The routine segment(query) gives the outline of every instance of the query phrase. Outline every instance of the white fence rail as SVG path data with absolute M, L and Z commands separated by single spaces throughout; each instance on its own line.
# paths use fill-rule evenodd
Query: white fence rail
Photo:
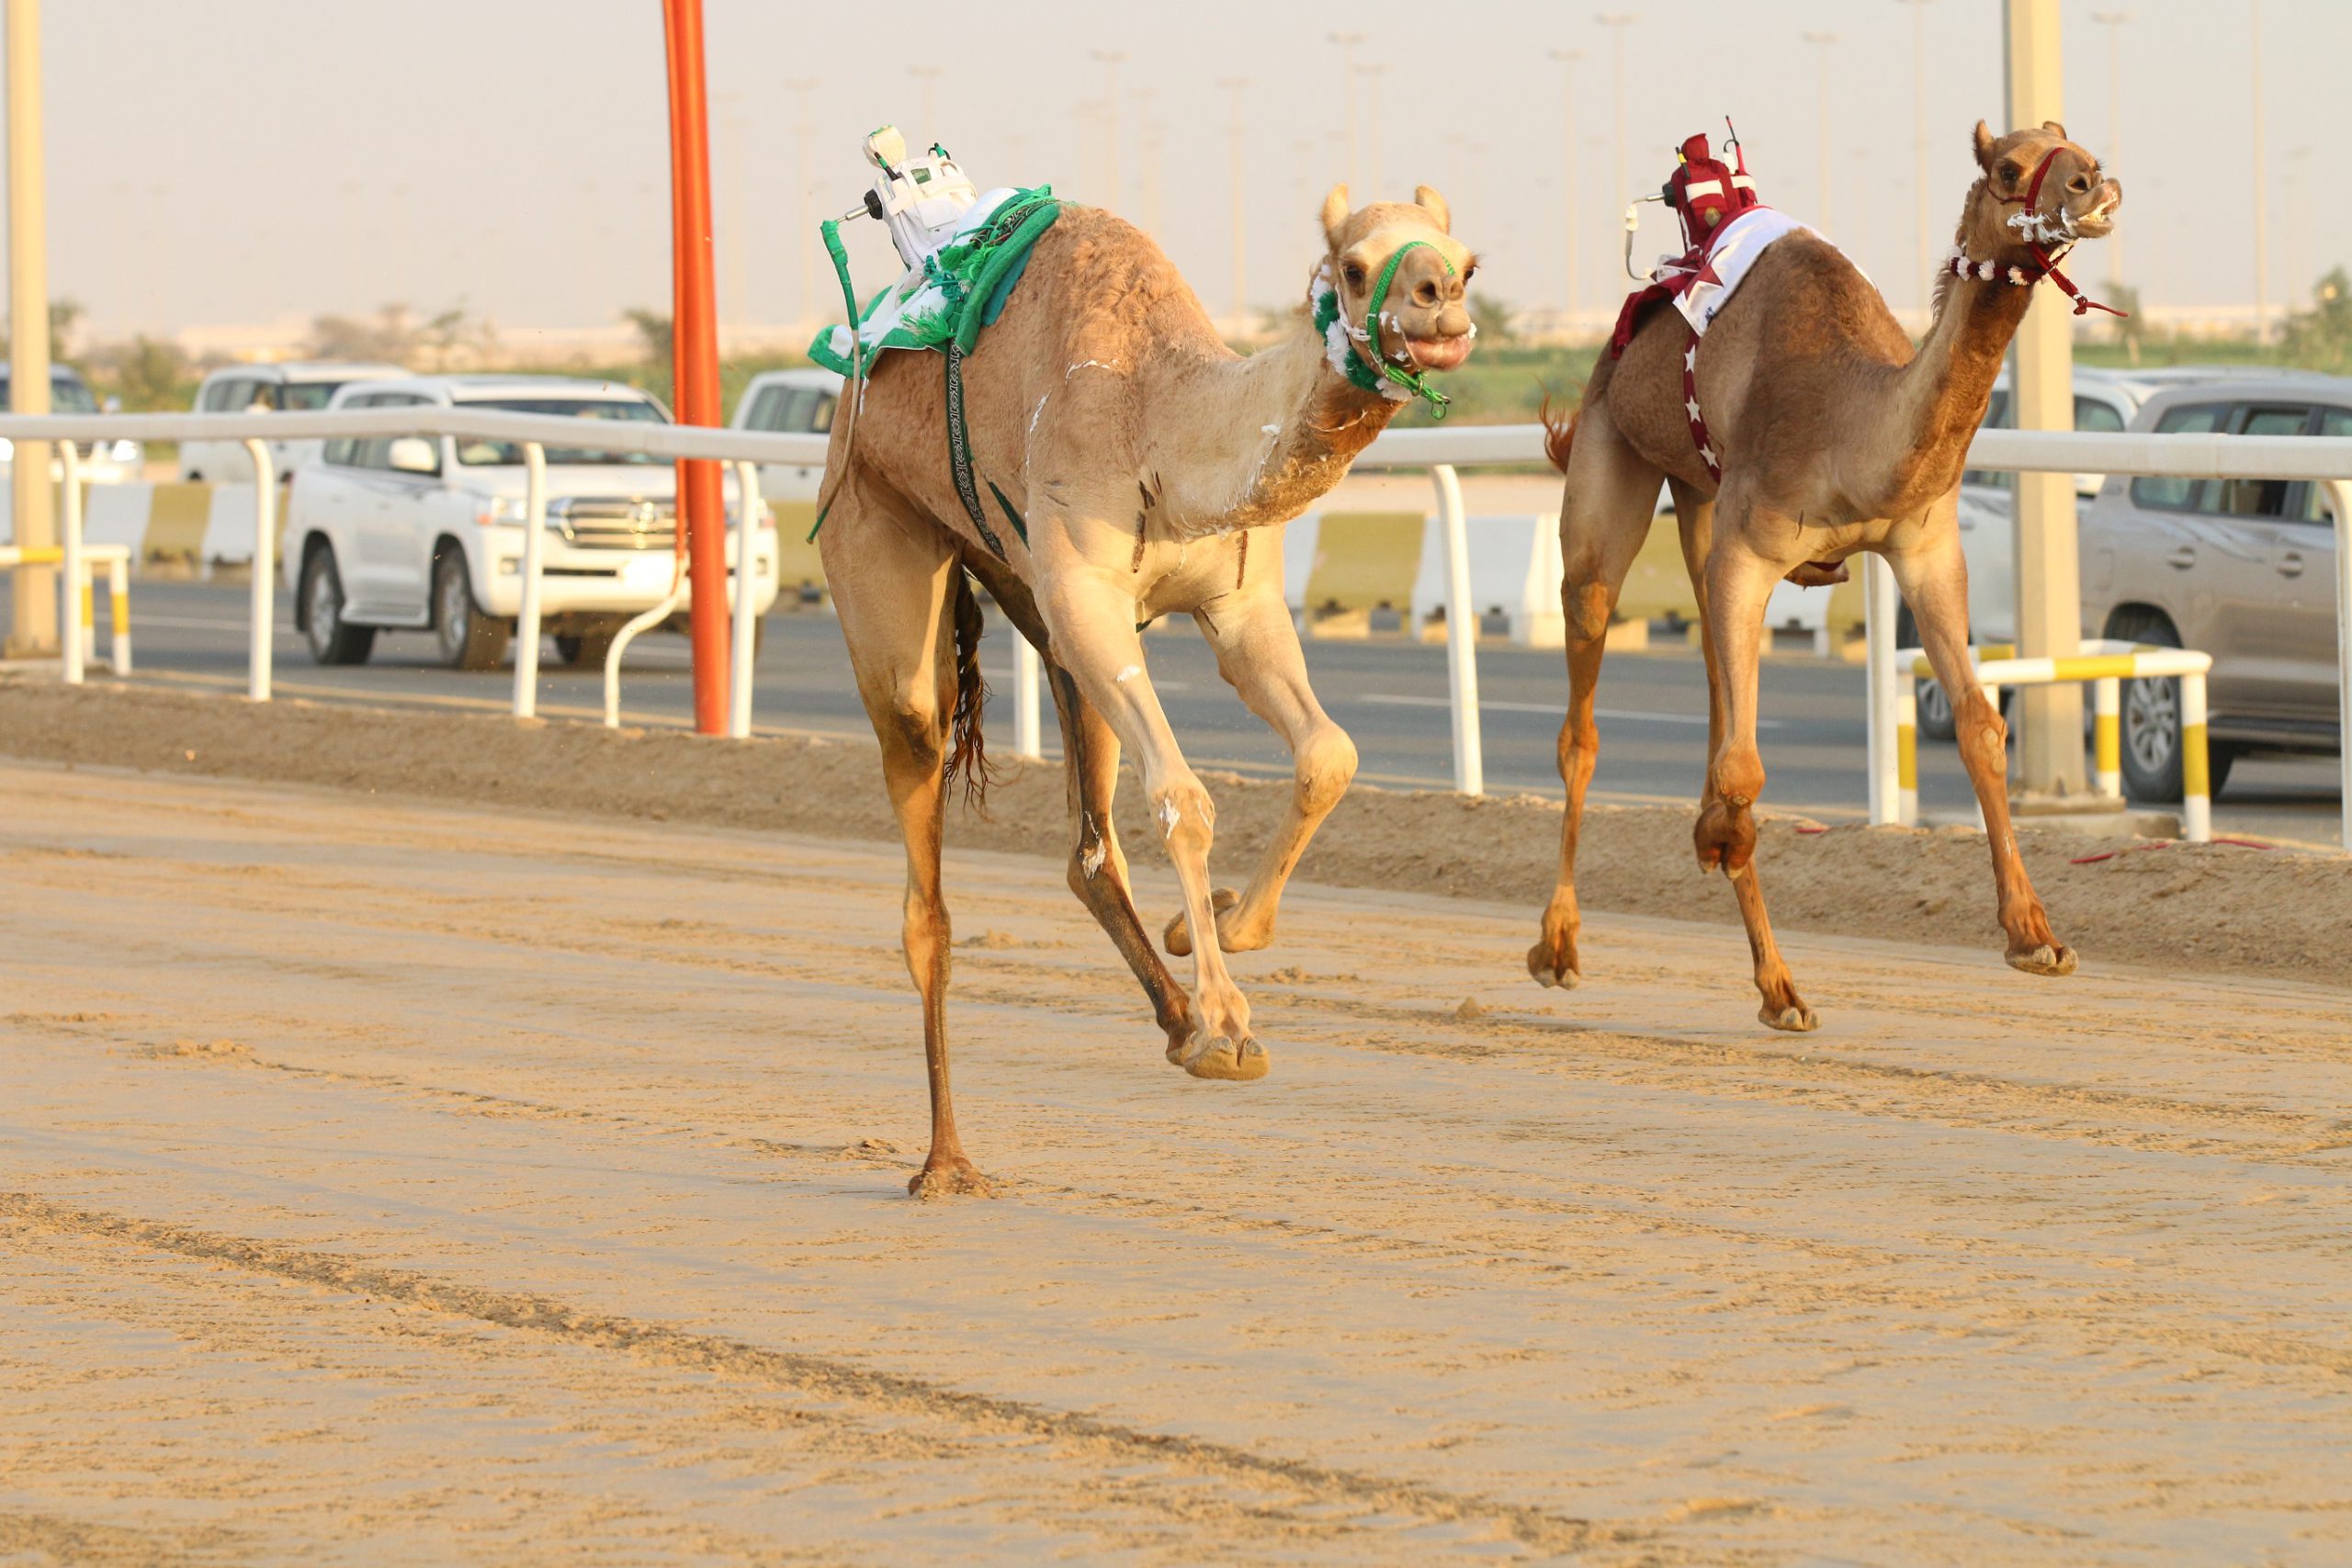
M 454 408 L 413 407 L 322 413 L 0 416 L 0 435 L 17 442 L 104 440 L 244 440 L 260 459 L 265 441 L 403 434 L 474 435 L 531 446 L 568 446 L 736 463 L 822 464 L 827 437 L 605 421 L 593 422 Z M 2171 434 L 2099 434 L 1984 430 L 1972 443 L 1968 466 L 1984 469 L 2173 477 L 2309 480 L 2327 485 L 2335 514 L 2343 843 L 2352 852 L 2352 438 Z M 1478 620 L 1471 592 L 1465 522 L 1458 475 L 1460 468 L 1543 463 L 1542 426 L 1516 425 L 1396 431 L 1384 434 L 1356 460 L 1358 468 L 1428 468 L 1432 476 L 1447 563 L 1447 639 L 1456 788 L 1474 794 L 1484 792 L 1475 646 Z M 1871 820 L 1895 821 L 1899 807 L 1894 590 L 1890 575 L 1873 557 L 1865 561 Z M 267 701 L 272 615 L 268 564 L 275 544 L 275 484 L 256 484 L 251 695 Z M 749 637 L 738 634 L 731 730 L 748 734 Z M 1017 727 L 1030 734 L 1033 698 L 1016 698 Z M 743 527 L 752 526 L 755 510 L 748 489 L 739 507 Z M 535 536 L 546 520 L 536 513 L 529 522 Z M 739 561 L 750 560 L 748 532 Z

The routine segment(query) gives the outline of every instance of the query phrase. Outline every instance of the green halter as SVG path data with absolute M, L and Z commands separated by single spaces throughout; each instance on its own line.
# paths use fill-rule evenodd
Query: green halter
M 1344 357 L 1344 373 L 1351 383 L 1366 391 L 1380 389 L 1384 377 L 1430 403 L 1434 419 L 1443 420 L 1451 400 L 1428 384 L 1425 372 L 1408 371 L 1389 362 L 1381 348 L 1380 320 L 1387 296 L 1405 254 L 1415 248 L 1436 248 L 1418 239 L 1400 246 L 1389 258 L 1377 279 L 1367 304 L 1365 326 L 1367 345 L 1378 369 L 1376 373 L 1352 348 Z M 1318 333 L 1326 333 L 1340 317 L 1336 288 L 1327 288 L 1317 297 L 1313 323 Z M 1436 253 L 1450 276 L 1455 273 L 1451 262 L 1440 252 Z

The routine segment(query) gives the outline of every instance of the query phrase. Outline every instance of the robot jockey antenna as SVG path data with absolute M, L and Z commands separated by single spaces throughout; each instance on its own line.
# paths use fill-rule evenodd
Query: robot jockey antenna
M 934 143 L 926 153 L 909 158 L 902 135 L 894 125 L 885 125 L 865 139 L 865 156 L 879 174 L 863 200 L 866 213 L 885 222 L 902 261 L 910 268 L 921 266 L 923 258 L 937 252 L 952 236 L 960 220 L 978 199 L 978 192 L 944 147 Z

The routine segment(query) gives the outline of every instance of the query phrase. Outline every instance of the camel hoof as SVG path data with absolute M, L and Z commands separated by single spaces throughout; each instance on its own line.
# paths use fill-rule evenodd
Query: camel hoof
M 924 1201 L 958 1196 L 995 1197 L 995 1189 L 989 1179 L 965 1157 L 954 1156 L 948 1159 L 930 1162 L 908 1181 L 908 1190 L 911 1196 Z
M 1163 948 L 1170 955 L 1179 957 L 1188 956 L 1193 952 L 1187 915 L 1181 910 L 1169 923 L 1163 932 Z M 1238 905 L 1239 896 L 1237 890 L 1227 887 L 1215 889 L 1212 894 L 1212 907 L 1214 913 L 1220 915 Z
M 1551 950 L 1544 943 L 1539 942 L 1530 949 L 1527 964 L 1530 975 L 1537 983 L 1547 988 L 1575 989 L 1581 984 L 1581 975 L 1571 961 L 1555 961 Z
M 1168 1058 L 1195 1077 L 1233 1081 L 1252 1081 L 1264 1077 L 1270 1068 L 1270 1056 L 1253 1037 L 1244 1036 L 1238 1043 L 1223 1036 L 1196 1035 L 1182 1047 L 1170 1046 Z
M 1773 1029 L 1793 1032 L 1813 1032 L 1818 1025 L 1817 1016 L 1811 1009 L 1800 1003 L 1776 1009 L 1769 1001 L 1759 1010 L 1758 1017 L 1761 1022 Z
M 2011 951 L 2006 955 L 2007 963 L 2013 967 L 2026 973 L 2052 976 L 2062 976 L 2075 973 L 2077 966 L 2077 956 L 2074 950 L 2062 944 L 2044 943 L 2026 951 Z

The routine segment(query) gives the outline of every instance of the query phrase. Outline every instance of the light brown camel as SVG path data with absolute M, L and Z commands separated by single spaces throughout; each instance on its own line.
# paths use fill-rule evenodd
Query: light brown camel
M 970 521 L 950 469 L 941 356 L 892 350 L 876 363 L 856 423 L 836 421 L 821 501 L 820 551 L 908 852 L 903 945 L 921 998 L 933 1119 L 931 1149 L 910 1191 L 986 1190 L 960 1145 L 952 1107 L 944 1012 L 951 944 L 940 879 L 944 796 L 960 771 L 968 797 L 984 790 L 975 576 L 1042 654 L 1061 722 L 1072 842 L 1068 879 L 1143 984 L 1167 1037 L 1167 1058 L 1197 1077 L 1255 1079 L 1269 1065 L 1223 954 L 1267 944 L 1283 887 L 1313 833 L 1353 777 L 1356 751 L 1315 700 L 1283 592 L 1281 525 L 1333 486 L 1409 395 L 1366 371 L 1373 364 L 1365 309 L 1392 261 L 1378 350 L 1408 374 L 1458 367 L 1471 346 L 1464 292 L 1476 258 L 1451 236 L 1448 206 L 1434 189 L 1351 212 L 1343 186 L 1326 198 L 1317 288 L 1335 281 L 1340 321 L 1327 333 L 1305 319 L 1283 343 L 1245 358 L 1226 348 L 1194 293 L 1148 237 L 1106 211 L 1070 205 L 1037 242 L 1023 280 L 962 369 L 973 461 L 991 526 Z M 1141 626 L 1177 612 L 1193 614 L 1226 679 L 1294 752 L 1295 793 L 1283 824 L 1240 896 L 1210 885 L 1214 803 L 1180 752 L 1147 672 Z M 1191 998 L 1162 964 L 1134 906 L 1111 807 L 1122 746 L 1136 756 L 1146 799 L 1182 885 L 1182 911 L 1166 933 L 1170 952 L 1194 960 Z M 1340 371 L 1353 355 L 1368 389 Z
M 1967 195 L 1955 245 L 1969 275 L 1948 265 L 1935 292 L 1933 326 L 1916 351 L 1872 286 L 1838 249 L 1803 231 L 1769 247 L 1707 330 L 1696 360 L 1697 396 L 1721 461 L 1718 487 L 1697 452 L 1682 378 L 1690 332 L 1676 310 L 1655 310 L 1618 360 L 1601 357 L 1573 422 L 1555 426 L 1549 446 L 1566 476 L 1561 519 L 1570 699 L 1557 750 L 1567 796 L 1556 885 L 1527 964 L 1541 984 L 1574 987 L 1581 977 L 1575 867 L 1582 805 L 1597 755 L 1593 695 L 1616 593 L 1648 530 L 1661 478 L 1670 486 L 1701 615 L 1711 694 L 1710 761 L 1693 838 L 1701 867 L 1728 874 L 1748 935 L 1765 1024 L 1802 1032 L 1816 1025 L 1776 949 L 1753 863 L 1755 805 L 1767 780 L 1756 742 L 1758 642 L 1767 598 L 1778 581 L 1836 581 L 1855 551 L 1874 550 L 1888 560 L 1944 689 L 1953 694 L 1961 751 L 1984 816 L 2008 963 L 2031 974 L 2071 974 L 2076 955 L 2058 940 L 2030 882 L 2011 830 L 2006 784 L 2006 726 L 1969 673 L 1966 574 L 1955 518 L 1964 456 L 2041 267 L 2018 221 L 2053 244 L 2108 233 L 2121 190 L 2055 121 L 1996 139 L 1980 120 L 1973 149 L 1982 174 Z

